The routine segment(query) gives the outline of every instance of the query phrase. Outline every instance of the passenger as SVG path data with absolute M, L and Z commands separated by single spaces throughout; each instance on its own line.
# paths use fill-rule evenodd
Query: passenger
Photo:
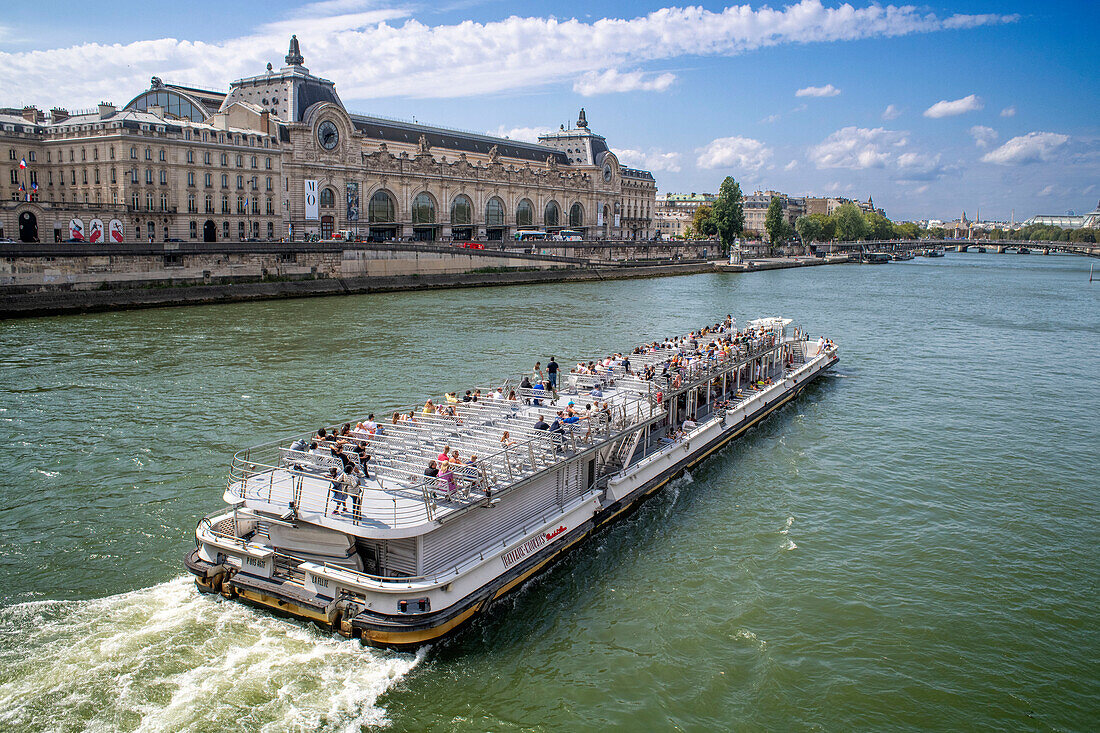
M 329 439 L 325 428 L 320 428 L 317 432 L 317 436 L 316 440 L 320 443 Z
M 314 455 L 326 455 L 325 451 L 316 441 L 310 442 L 309 452 Z
M 303 452 L 307 450 L 309 446 L 304 439 L 298 438 L 290 445 L 290 450 L 299 452 Z
M 459 402 L 456 392 L 449 392 L 445 394 L 445 398 L 448 403 L 454 404 Z
M 452 495 L 456 493 L 458 488 L 455 482 L 452 464 L 448 461 L 444 461 L 440 463 L 438 478 L 444 482 L 446 486 L 446 491 L 448 495 Z
M 556 392 L 558 377 L 559 366 L 554 357 L 552 355 L 546 367 L 549 384 L 549 388 L 551 392 Z
M 544 376 L 543 371 L 541 366 L 541 362 L 537 361 L 532 371 L 532 375 L 536 383 L 544 381 Z
M 533 428 L 540 431 L 546 431 L 550 429 L 550 425 L 546 423 L 543 415 L 539 413 L 538 419 Z
M 590 390 L 589 395 L 592 397 L 598 398 L 603 396 L 603 392 L 600 388 L 599 383 Z
M 393 414 L 391 424 L 396 425 L 402 421 L 401 416 L 399 412 L 395 411 Z
M 684 420 L 681 427 L 684 433 L 689 432 L 697 427 L 697 423 L 694 419 L 694 414 L 692 416 Z
M 334 506 L 342 506 L 344 511 L 348 511 L 347 500 L 348 496 L 346 492 L 347 487 L 337 468 L 333 467 L 329 471 L 330 485 L 330 492 L 333 500 Z M 338 515 L 341 513 L 339 509 L 334 509 L 333 514 Z
M 472 399 L 473 402 L 478 402 L 481 396 L 481 392 L 480 389 L 475 389 Z
M 429 460 L 428 465 L 424 472 L 424 476 L 431 478 L 436 478 L 439 474 L 439 470 L 437 464 L 435 460 Z
M 347 486 L 346 490 L 351 499 L 353 521 L 358 522 L 361 518 L 361 510 L 363 489 L 362 484 L 365 473 L 356 467 L 352 466 L 350 471 L 345 471 L 344 478 Z
M 351 427 L 350 423 L 345 423 L 342 427 L 340 432 L 340 436 L 343 437 L 349 436 Z
M 422 413 L 426 415 L 433 414 L 435 413 L 435 406 L 430 398 L 426 400 L 426 401 L 422 410 Z
M 374 413 L 369 413 L 367 422 L 364 425 L 368 433 L 373 435 L 378 429 L 378 423 L 376 422 Z
M 442 451 L 437 457 L 438 461 L 442 464 L 444 462 L 448 461 L 451 449 L 449 445 L 445 445 Z
M 511 439 L 509 431 L 505 430 L 502 435 L 499 441 L 501 446 L 505 447 L 511 446 L 516 444 L 516 441 Z
M 511 389 L 508 395 L 507 400 L 511 402 L 517 402 L 518 400 L 515 389 Z
M 468 403 L 472 401 L 471 391 L 467 389 L 462 399 L 462 403 Z

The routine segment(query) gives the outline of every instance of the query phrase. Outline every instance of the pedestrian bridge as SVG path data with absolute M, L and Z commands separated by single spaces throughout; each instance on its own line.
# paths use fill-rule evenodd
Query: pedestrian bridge
M 958 252 L 977 251 L 981 246 L 988 251 L 1000 254 L 1021 252 L 1047 255 L 1053 253 L 1065 253 L 1100 258 L 1100 243 L 1053 241 L 1020 241 L 979 239 L 971 240 L 943 239 L 921 239 L 919 240 L 876 240 L 870 241 L 826 243 L 825 247 L 827 252 L 854 251 L 899 251 L 935 248 L 950 249 Z

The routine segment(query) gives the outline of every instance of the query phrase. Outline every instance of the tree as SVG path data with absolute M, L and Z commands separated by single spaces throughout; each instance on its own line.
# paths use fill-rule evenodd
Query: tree
M 813 242 L 822 240 L 823 230 L 823 226 L 819 219 L 812 216 L 803 215 L 798 217 L 795 223 L 795 228 L 799 236 L 804 244 L 808 245 Z
M 876 240 L 887 240 L 893 236 L 893 225 L 884 215 L 878 212 L 873 212 L 865 217 L 869 228 L 869 236 Z
M 695 210 L 690 227 L 695 236 L 702 237 L 710 237 L 716 235 L 718 232 L 713 213 L 712 207 L 708 205 L 701 205 Z
M 785 230 L 785 220 L 783 208 L 783 202 L 779 196 L 773 196 L 769 204 L 765 217 L 765 228 L 770 243 L 774 245 L 782 241 Z
M 845 203 L 838 207 L 834 213 L 836 224 L 836 236 L 843 241 L 858 241 L 866 238 L 870 232 L 870 228 L 859 207 L 852 203 Z
M 893 237 L 900 239 L 907 239 L 914 240 L 919 238 L 920 234 L 920 227 L 916 224 L 911 222 L 893 224 Z
M 714 222 L 724 250 L 728 249 L 732 244 L 733 240 L 740 235 L 744 228 L 744 215 L 742 203 L 742 194 L 738 183 L 731 177 L 727 176 L 722 182 L 713 211 Z
M 820 241 L 829 241 L 835 238 L 836 226 L 835 218 L 828 215 L 819 213 L 810 215 L 811 219 L 815 220 L 820 228 Z

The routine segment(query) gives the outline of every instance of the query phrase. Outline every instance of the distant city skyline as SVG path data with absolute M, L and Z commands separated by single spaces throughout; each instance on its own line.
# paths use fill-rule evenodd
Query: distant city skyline
M 832 4 L 811 0 L 793 5 L 727 7 L 714 3 L 684 8 L 652 3 L 556 3 L 553 16 L 541 9 L 466 0 L 435 6 L 339 0 L 280 6 L 242 0 L 207 14 L 195 5 L 146 2 L 139 14 L 120 2 L 89 5 L 66 0 L 43 6 L 13 5 L 0 22 L 0 71 L 6 80 L 0 106 L 93 106 L 104 99 L 122 105 L 147 86 L 149 78 L 224 90 L 232 79 L 281 60 L 289 33 L 297 33 L 310 70 L 333 81 L 348 109 L 529 140 L 570 121 L 584 105 L 592 128 L 611 139 L 623 164 L 652 170 L 661 192 L 715 191 L 726 174 L 738 179 L 747 193 L 757 189 L 875 200 L 893 219 L 956 218 L 963 212 L 998 220 L 1094 209 L 1100 196 L 1100 96 L 1092 35 L 1100 13 L 1091 2 L 1039 7 L 1018 3 L 960 2 L 921 7 Z

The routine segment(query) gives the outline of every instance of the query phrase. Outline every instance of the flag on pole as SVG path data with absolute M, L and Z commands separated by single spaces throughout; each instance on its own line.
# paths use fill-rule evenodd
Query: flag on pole
M 39 187 L 36 181 L 33 181 L 31 185 L 32 191 L 37 192 L 37 191 Z
M 21 158 L 19 165 L 20 169 L 25 169 L 28 167 L 25 158 Z
M 18 192 L 23 194 L 26 190 L 23 183 L 21 181 L 18 186 Z

